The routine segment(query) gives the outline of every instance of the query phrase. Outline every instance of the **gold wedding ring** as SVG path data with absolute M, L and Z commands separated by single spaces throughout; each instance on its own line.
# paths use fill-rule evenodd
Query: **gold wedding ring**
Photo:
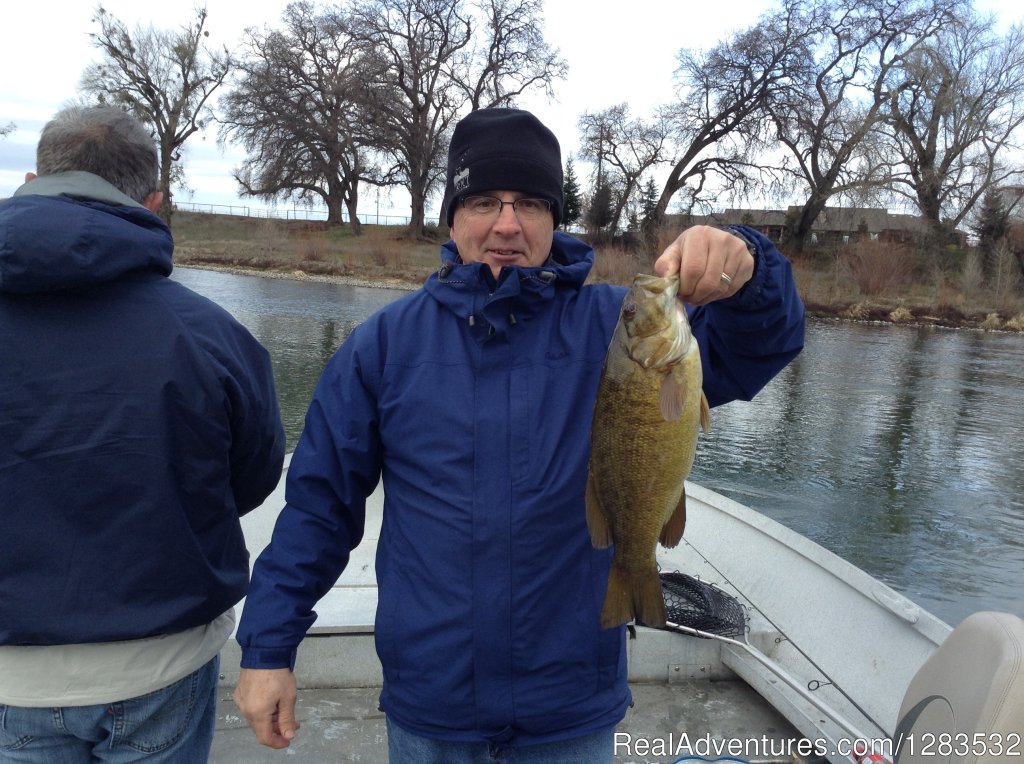
M 720 277 L 725 286 L 728 287 L 732 284 L 732 279 L 729 275 L 724 272 L 722 272 Z

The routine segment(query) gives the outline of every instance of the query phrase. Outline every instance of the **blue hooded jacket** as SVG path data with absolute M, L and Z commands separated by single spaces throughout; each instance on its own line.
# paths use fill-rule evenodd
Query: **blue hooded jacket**
M 314 620 L 314 604 L 333 585 L 363 533 L 366 497 L 383 478 L 385 499 L 376 565 L 379 599 L 374 637 L 385 674 L 381 706 L 402 728 L 433 738 L 525 745 L 575 737 L 612 726 L 621 719 L 629 702 L 624 628 L 601 630 L 600 616 L 611 552 L 592 548 L 584 512 L 590 426 L 599 378 L 626 289 L 607 285 L 584 285 L 595 255 L 585 243 L 556 232 L 552 257 L 545 266 L 504 268 L 496 281 L 486 263 L 463 264 L 450 241 L 442 250 L 444 265 L 420 290 L 387 306 L 356 329 L 328 364 L 317 387 L 287 477 L 286 501 L 270 545 L 258 559 L 238 634 L 245 668 L 293 666 L 296 647 Z M 803 345 L 803 310 L 787 264 L 771 243 L 747 229 L 760 248 L 755 276 L 738 295 L 692 312 L 691 320 L 703 352 L 708 396 L 712 404 L 753 396 Z
M 0 207 L 0 549 L 0 645 L 46 645 L 126 640 L 176 632 L 210 622 L 245 596 L 249 561 L 238 517 L 261 503 L 279 481 L 285 446 L 268 353 L 228 312 L 170 279 L 173 242 L 166 224 L 95 175 L 66 172 L 33 180 Z

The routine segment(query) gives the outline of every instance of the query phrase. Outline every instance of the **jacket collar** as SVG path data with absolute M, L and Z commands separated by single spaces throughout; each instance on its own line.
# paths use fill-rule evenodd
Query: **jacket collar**
M 503 267 L 495 280 L 489 265 L 482 263 L 463 263 L 454 243 L 450 240 L 441 249 L 442 266 L 425 283 L 424 288 L 433 298 L 466 322 L 480 339 L 504 333 L 519 322 L 528 321 L 561 291 L 579 289 L 585 281 L 593 264 L 594 252 L 587 243 L 557 231 L 553 237 L 551 254 L 545 265 L 534 267 Z
M 19 188 L 14 197 L 0 204 L 0 292 L 25 294 L 86 288 L 134 274 L 169 275 L 172 269 L 173 240 L 169 228 L 158 216 L 133 201 L 102 179 L 88 173 L 74 172 L 39 177 Z
M 578 290 L 586 280 L 594 261 L 594 251 L 585 242 L 557 231 L 553 237 L 551 254 L 545 265 L 530 267 L 515 266 L 502 268 L 496 280 L 489 265 L 482 263 L 463 263 L 453 241 L 448 241 L 441 249 L 442 266 L 425 283 L 424 288 L 432 297 L 473 326 L 483 320 L 491 333 L 504 329 L 520 320 L 527 320 L 560 290 Z
M 68 171 L 49 175 L 39 176 L 21 186 L 14 192 L 13 196 L 33 195 L 50 196 L 66 196 L 71 198 L 88 199 L 116 206 L 145 209 L 142 205 L 125 194 L 100 176 L 84 171 Z

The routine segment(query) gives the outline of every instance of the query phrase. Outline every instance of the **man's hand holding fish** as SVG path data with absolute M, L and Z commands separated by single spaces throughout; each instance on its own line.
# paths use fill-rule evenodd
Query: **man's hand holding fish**
M 668 246 L 655 263 L 655 272 L 662 277 L 672 276 L 678 273 L 680 277 L 679 297 L 689 304 L 697 306 L 735 295 L 754 275 L 755 261 L 747 241 L 737 233 L 709 226 L 694 226 L 686 230 Z

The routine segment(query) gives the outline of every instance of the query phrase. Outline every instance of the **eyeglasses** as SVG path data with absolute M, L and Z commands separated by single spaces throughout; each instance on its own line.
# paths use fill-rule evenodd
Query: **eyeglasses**
M 504 201 L 492 196 L 467 196 L 461 200 L 463 208 L 471 215 L 481 217 L 498 217 L 506 204 L 511 207 L 520 220 L 536 220 L 550 212 L 551 202 L 545 199 L 535 198 L 522 198 L 512 201 Z

